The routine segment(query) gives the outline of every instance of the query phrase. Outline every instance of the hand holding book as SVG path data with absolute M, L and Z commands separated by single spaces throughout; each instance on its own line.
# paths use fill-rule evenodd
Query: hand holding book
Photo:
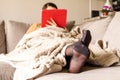
M 47 27 L 50 26 L 56 27 L 57 25 L 53 18 L 50 18 L 50 20 L 47 20 L 48 25 L 47 23 L 46 25 Z
M 60 28 L 65 28 L 66 26 L 67 12 L 67 10 L 65 9 L 55 9 L 53 10 L 42 10 L 41 20 L 42 24 L 42 27 L 53 26 L 62 27 Z

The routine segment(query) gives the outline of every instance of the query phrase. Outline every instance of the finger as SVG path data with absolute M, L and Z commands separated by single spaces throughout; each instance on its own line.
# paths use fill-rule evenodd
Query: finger
M 52 21 L 47 20 L 47 23 L 51 25 L 54 25 L 54 23 L 50 22 Z
M 46 23 L 46 27 L 52 26 L 47 24 Z
M 51 27 L 49 26 L 57 27 L 52 25 L 47 24 L 46 23 L 46 27 Z
M 48 21 L 50 25 L 51 24 L 53 26 L 57 26 L 57 25 L 53 18 L 50 18 L 50 21 Z
M 46 26 L 55 26 L 56 28 L 56 24 L 55 24 L 50 21 L 46 21 L 50 24 L 46 24 Z
M 50 19 L 52 22 L 52 23 L 56 25 L 56 22 L 52 19 L 54 18 L 50 18 Z

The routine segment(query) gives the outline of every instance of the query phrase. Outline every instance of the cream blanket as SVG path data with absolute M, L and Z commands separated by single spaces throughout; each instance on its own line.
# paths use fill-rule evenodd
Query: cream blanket
M 2 60 L 8 62 L 13 66 L 17 69 L 16 70 L 14 76 L 14 80 L 24 80 L 31 79 L 31 80 L 44 75 L 47 74 L 55 72 L 61 71 L 63 67 L 64 66 L 66 65 L 65 54 L 65 50 L 67 46 L 68 45 L 77 41 L 81 36 L 82 35 L 79 26 L 78 26 L 71 31 L 72 32 L 67 32 L 66 30 L 56 27 L 51 27 L 41 28 L 31 33 L 24 35 L 24 36 L 20 41 L 14 50 L 8 54 L 4 56 L 2 55 L 0 56 L 0 60 Z M 99 40 L 95 43 L 97 44 L 90 44 L 89 48 L 91 52 L 91 53 L 89 60 L 87 61 L 93 64 L 103 66 L 110 66 L 116 63 L 119 63 L 118 51 L 112 50 L 107 47 L 107 43 L 101 40 Z
M 120 51 L 118 50 L 112 49 L 108 47 L 108 45 L 109 43 L 102 40 L 98 40 L 98 42 L 97 40 L 95 44 L 90 44 L 89 48 L 91 52 L 88 62 L 92 64 L 104 67 L 107 67 L 113 65 L 119 65 L 120 61 L 120 57 L 119 54 L 120 56 Z
M 78 30 L 74 30 L 70 32 L 69 32 L 64 29 L 56 27 L 47 27 L 45 28 L 41 28 L 31 33 L 27 34 L 24 35 L 24 36 L 17 45 L 15 49 L 11 52 L 5 56 L 2 56 L 0 60 L 2 60 L 2 59 L 8 62 L 13 66 L 17 69 L 16 70 L 14 76 L 14 80 L 21 80 L 34 79 L 43 75 L 54 72 L 61 71 L 63 66 L 67 65 L 66 64 L 65 55 L 65 50 L 66 46 L 72 43 L 77 41 L 78 39 L 79 34 L 80 36 L 80 31 Z

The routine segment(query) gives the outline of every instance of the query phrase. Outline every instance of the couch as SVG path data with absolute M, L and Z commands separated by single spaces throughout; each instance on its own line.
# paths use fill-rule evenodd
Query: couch
M 34 80 L 119 80 L 120 78 L 119 73 L 120 75 L 120 69 L 119 62 L 113 64 L 108 66 L 100 65 L 96 63 L 97 64 L 92 64 L 86 65 L 83 67 L 82 72 L 78 73 L 69 73 L 68 74 L 67 69 L 63 69 L 62 71 L 45 75 Z M 92 39 L 91 44 L 95 44 L 96 41 L 101 39 L 105 40 L 109 42 L 109 47 L 112 49 L 120 49 L 119 46 L 120 41 L 119 40 L 120 32 L 119 34 L 119 30 L 120 22 L 119 24 L 120 18 L 120 12 L 116 12 L 115 16 L 111 16 L 106 18 L 103 18 L 88 20 L 78 25 L 77 26 L 80 26 L 82 30 L 83 29 L 88 29 L 91 31 Z M 10 21 L 0 21 L 0 53 L 2 53 L 6 54 L 13 50 L 19 41 L 23 36 L 26 32 L 30 26 L 31 24 L 9 20 Z M 0 62 L 0 80 L 12 80 L 14 71 L 15 71 L 15 68 L 14 68 L 10 65 L 5 62 L 1 61 Z M 76 24 L 75 26 L 74 24 L 73 28 L 76 27 Z M 114 65 L 114 64 L 118 64 L 119 65 Z M 119 56 L 118 54 L 117 56 Z

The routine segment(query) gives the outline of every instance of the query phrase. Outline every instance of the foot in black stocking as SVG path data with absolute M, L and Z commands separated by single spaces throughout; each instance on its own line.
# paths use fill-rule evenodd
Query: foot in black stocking
M 83 37 L 81 38 L 82 39 L 77 42 L 67 47 L 66 52 L 66 61 L 69 63 L 67 64 L 69 67 L 69 72 L 75 73 L 80 72 L 81 69 L 85 63 L 88 58 L 90 53 L 88 48 L 89 42 L 90 44 L 91 38 L 90 31 L 86 30 L 84 30 L 83 33 Z

